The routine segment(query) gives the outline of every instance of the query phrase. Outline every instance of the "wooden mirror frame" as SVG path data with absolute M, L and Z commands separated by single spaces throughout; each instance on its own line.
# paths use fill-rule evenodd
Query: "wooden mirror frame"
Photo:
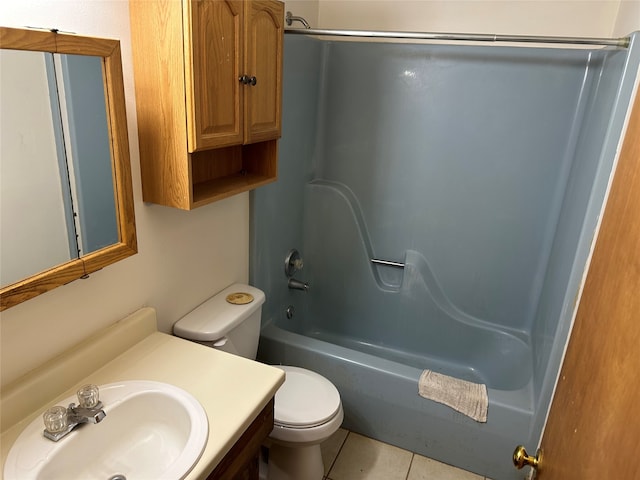
M 6 309 L 90 274 L 120 260 L 137 253 L 137 243 L 126 115 L 120 44 L 118 40 L 95 38 L 57 32 L 0 27 L 0 48 L 4 49 L 37 51 L 54 53 L 98 56 L 103 58 L 103 70 L 105 82 L 106 111 L 108 122 L 119 242 L 52 268 L 0 289 L 0 311 Z

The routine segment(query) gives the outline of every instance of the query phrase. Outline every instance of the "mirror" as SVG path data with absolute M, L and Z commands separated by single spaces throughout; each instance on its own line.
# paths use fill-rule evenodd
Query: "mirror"
M 0 116 L 0 180 L 1 184 L 0 219 L 0 297 L 2 310 L 91 273 L 137 252 L 128 142 L 120 50 L 119 41 L 40 31 L 0 27 Z
M 56 265 L 66 262 L 118 242 L 113 178 L 101 57 L 0 49 L 0 230 L 0 282 L 3 287 Z M 30 255 L 18 255 L 27 250 Z

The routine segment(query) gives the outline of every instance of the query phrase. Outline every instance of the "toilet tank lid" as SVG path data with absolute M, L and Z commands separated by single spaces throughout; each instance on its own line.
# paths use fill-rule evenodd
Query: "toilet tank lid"
M 257 288 L 244 284 L 237 283 L 226 288 L 197 307 L 174 324 L 173 331 L 175 335 L 189 340 L 206 341 L 214 341 L 223 337 L 258 310 L 265 301 L 265 294 Z M 226 301 L 227 296 L 235 293 L 247 293 L 253 296 L 253 301 L 246 304 L 233 304 Z

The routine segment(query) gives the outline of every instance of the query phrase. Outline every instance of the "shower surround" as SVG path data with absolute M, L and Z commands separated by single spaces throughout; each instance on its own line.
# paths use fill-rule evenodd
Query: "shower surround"
M 523 478 L 511 464 L 511 455 L 517 443 L 535 451 L 542 431 L 575 308 L 575 304 L 638 70 L 639 57 L 635 33 L 630 48 L 567 49 L 334 41 L 288 36 L 285 40 L 283 135 L 280 145 L 279 182 L 251 193 L 251 282 L 266 292 L 259 359 L 310 368 L 332 380 L 342 395 L 347 428 L 495 479 Z M 445 406 L 418 396 L 417 382 L 423 368 L 488 386 L 488 422 L 479 423 Z M 291 247 L 300 250 L 305 264 L 295 277 L 310 284 L 309 292 L 288 290 L 283 261 Z M 374 264 L 371 259 L 386 259 L 402 266 Z M 294 316 L 284 314 L 293 305 Z

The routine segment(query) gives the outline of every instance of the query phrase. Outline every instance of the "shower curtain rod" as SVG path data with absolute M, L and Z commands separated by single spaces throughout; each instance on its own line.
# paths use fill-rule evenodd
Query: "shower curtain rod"
M 630 43 L 630 37 L 611 38 L 567 37 L 487 34 L 444 33 L 426 32 L 375 31 L 303 28 L 285 28 L 285 33 L 294 34 L 320 36 L 334 36 L 380 38 L 426 40 L 449 41 L 499 42 L 524 43 L 567 44 L 609 46 L 628 48 Z M 300 17 L 294 17 L 295 21 Z

